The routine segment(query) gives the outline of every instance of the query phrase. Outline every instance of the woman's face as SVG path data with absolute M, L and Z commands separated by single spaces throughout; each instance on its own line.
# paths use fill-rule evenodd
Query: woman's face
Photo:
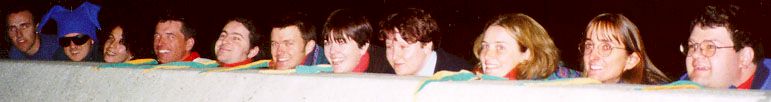
M 629 61 L 630 54 L 625 50 L 625 46 L 621 43 L 616 36 L 615 32 L 604 30 L 596 30 L 587 32 L 586 39 L 581 46 L 583 50 L 583 66 L 587 76 L 594 79 L 602 81 L 604 83 L 616 83 L 620 81 L 621 76 L 624 71 L 631 69 L 636 65 L 636 61 Z
M 341 34 L 345 41 L 335 41 L 334 34 L 330 34 L 326 37 L 330 40 L 324 40 L 324 50 L 325 55 L 330 62 L 332 66 L 335 73 L 339 73 L 352 72 L 357 65 L 359 65 L 360 58 L 367 52 L 368 45 L 366 45 L 359 47 L 357 42 L 352 39 L 344 34 Z M 336 33 L 335 31 L 331 33 Z M 366 63 L 368 62 L 363 62 Z
M 484 74 L 492 75 L 494 76 L 503 77 L 510 72 L 517 65 L 521 62 L 527 58 L 525 53 L 520 51 L 520 45 L 518 44 L 516 39 L 512 36 L 514 32 L 510 32 L 510 31 L 500 26 L 490 26 L 484 33 L 480 50 L 479 55 Z
M 118 62 L 122 62 L 130 60 L 131 56 L 131 55 L 128 50 L 127 52 L 126 46 L 122 43 L 123 41 L 123 29 L 120 27 L 116 27 L 116 28 L 112 30 L 107 41 L 106 40 L 103 54 L 104 52 L 104 58 L 105 62 L 111 63 Z

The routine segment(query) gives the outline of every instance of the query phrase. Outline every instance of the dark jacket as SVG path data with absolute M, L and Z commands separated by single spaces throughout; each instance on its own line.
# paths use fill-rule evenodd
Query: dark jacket
M 437 64 L 435 68 L 434 73 L 444 70 L 454 71 L 467 70 L 471 70 L 469 69 L 464 69 L 467 68 L 473 68 L 473 66 L 469 64 L 463 59 L 444 51 L 444 50 L 439 49 L 435 50 L 435 51 L 437 55 Z
M 371 73 L 378 73 L 395 74 L 395 72 L 390 64 L 387 59 L 385 51 L 386 49 L 383 47 L 371 45 L 368 51 L 370 57 L 368 67 L 366 71 L 364 72 Z

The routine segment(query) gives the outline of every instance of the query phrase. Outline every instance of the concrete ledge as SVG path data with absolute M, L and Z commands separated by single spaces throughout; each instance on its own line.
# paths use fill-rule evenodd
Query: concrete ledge
M 201 69 L 167 70 L 158 70 L 143 74 L 141 69 L 122 68 L 118 69 L 95 69 L 100 63 L 64 62 L 50 61 L 30 61 L 0 60 L 0 101 L 6 102 L 25 101 L 270 101 L 287 101 L 291 102 L 304 101 L 323 101 L 346 102 L 377 101 L 397 102 L 414 101 L 464 101 L 468 102 L 485 101 L 640 101 L 650 102 L 673 101 L 679 102 L 688 101 L 718 101 L 723 102 L 768 101 L 769 93 L 765 91 L 709 90 L 687 90 L 641 91 L 634 88 L 644 87 L 640 85 L 584 85 L 562 86 L 523 86 L 522 83 L 537 83 L 541 81 L 479 81 L 457 82 L 441 82 L 431 83 L 419 93 L 415 93 L 420 83 L 426 77 L 399 76 L 380 74 L 316 74 L 294 75 L 279 75 L 259 74 L 254 70 L 200 74 Z

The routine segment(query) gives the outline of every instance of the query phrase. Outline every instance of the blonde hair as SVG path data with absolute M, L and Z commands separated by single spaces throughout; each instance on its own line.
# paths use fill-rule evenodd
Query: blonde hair
M 499 26 L 504 28 L 511 32 L 511 36 L 517 40 L 520 47 L 520 52 L 524 52 L 529 49 L 531 54 L 530 57 L 523 62 L 519 64 L 512 70 L 516 70 L 516 72 L 512 71 L 508 73 L 515 73 L 517 79 L 543 79 L 551 75 L 558 66 L 559 58 L 559 51 L 546 31 L 540 24 L 530 17 L 524 14 L 518 13 L 516 14 L 506 14 L 499 16 L 493 21 L 486 28 L 493 26 Z M 475 41 L 473 49 L 474 55 L 478 58 L 480 58 L 482 40 L 485 34 L 481 34 Z M 512 64 L 517 62 L 508 62 Z M 475 71 L 482 71 L 478 69 Z
M 631 54 L 635 52 L 639 55 L 640 61 L 634 68 L 626 71 L 622 72 L 621 79 L 627 83 L 638 84 L 662 84 L 667 83 L 671 80 L 660 71 L 656 67 L 649 59 L 645 50 L 638 28 L 627 18 L 621 14 L 616 14 L 604 13 L 595 17 L 591 20 L 587 26 L 586 30 L 586 34 L 598 31 L 596 30 L 608 30 L 614 33 L 614 38 L 618 41 L 626 46 L 625 49 L 627 52 L 627 54 Z M 584 75 L 586 75 L 586 71 L 584 71 Z

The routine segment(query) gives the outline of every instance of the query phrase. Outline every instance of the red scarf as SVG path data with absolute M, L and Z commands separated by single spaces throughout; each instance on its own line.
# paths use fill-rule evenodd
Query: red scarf
M 368 52 L 365 52 L 365 53 L 360 59 L 357 66 L 353 69 L 353 72 L 361 73 L 365 72 L 368 68 L 369 61 L 370 57 Z
M 754 79 L 754 73 L 750 78 L 738 86 L 737 89 L 751 89 L 751 86 L 753 82 L 752 82 Z
M 247 59 L 239 62 L 229 64 L 223 63 L 220 62 L 220 67 L 234 67 L 236 66 L 248 64 L 252 62 L 252 59 L 250 58 Z
M 193 52 L 189 54 L 183 61 L 192 61 L 200 57 L 200 56 L 197 52 Z

